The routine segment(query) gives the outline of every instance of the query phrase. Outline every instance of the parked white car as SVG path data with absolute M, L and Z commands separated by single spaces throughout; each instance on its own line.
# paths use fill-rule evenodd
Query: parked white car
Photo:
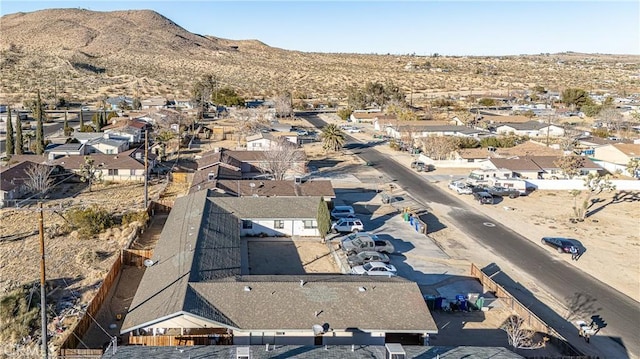
M 332 233 L 342 233 L 355 232 L 359 232 L 364 230 L 364 226 L 361 220 L 357 218 L 349 217 L 341 218 L 336 222 L 332 223 L 331 229 Z
M 363 265 L 353 267 L 351 273 L 358 275 L 365 275 L 388 276 L 397 276 L 397 271 L 395 266 L 381 262 L 370 262 Z
M 338 205 L 333 208 L 330 214 L 332 219 L 333 218 L 337 219 L 342 218 L 351 217 L 355 217 L 355 211 L 353 207 L 352 206 Z
M 452 190 L 456 191 L 459 194 L 472 194 L 472 189 L 469 185 L 464 182 L 458 181 L 453 181 L 449 183 L 448 187 Z
M 361 129 L 357 127 L 349 127 L 345 129 L 346 132 L 351 133 L 360 133 L 361 131 Z

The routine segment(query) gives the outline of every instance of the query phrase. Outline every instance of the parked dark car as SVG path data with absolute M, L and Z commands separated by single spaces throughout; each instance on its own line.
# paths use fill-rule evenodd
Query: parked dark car
M 376 261 L 385 263 L 389 263 L 389 258 L 386 254 L 373 251 L 366 251 L 355 254 L 353 254 L 347 257 L 347 261 L 350 266 L 355 266 L 362 265 L 366 263 Z
M 475 200 L 476 200 L 481 204 L 494 204 L 494 198 L 490 193 L 486 192 L 475 192 L 473 195 Z
M 566 238 L 558 237 L 543 237 L 541 240 L 542 244 L 548 245 L 556 249 L 560 253 L 571 253 L 571 248 L 575 245 L 572 241 Z

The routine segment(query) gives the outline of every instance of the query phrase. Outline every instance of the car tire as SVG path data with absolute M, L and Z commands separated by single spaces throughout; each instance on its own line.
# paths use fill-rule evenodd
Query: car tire
M 564 253 L 563 249 L 560 247 L 558 247 L 557 250 L 557 252 L 561 254 Z
M 517 196 L 514 194 L 510 194 L 509 197 L 511 199 L 515 199 Z
M 543 239 L 541 239 L 541 243 L 546 245 L 546 241 Z
M 355 228 L 357 229 L 353 229 L 352 233 L 358 233 L 359 231 L 359 229 Z
M 337 234 L 339 232 L 335 229 L 333 229 L 330 231 L 334 234 Z

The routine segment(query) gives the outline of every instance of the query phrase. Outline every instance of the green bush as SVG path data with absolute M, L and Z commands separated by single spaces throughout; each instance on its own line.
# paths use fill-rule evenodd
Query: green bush
M 114 220 L 111 214 L 104 209 L 94 206 L 88 208 L 82 209 L 77 208 L 68 210 L 65 214 L 65 218 L 66 218 L 73 230 L 77 230 L 80 235 L 84 237 L 87 236 L 89 237 L 102 232 L 106 229 L 112 227 L 114 224 Z
M 30 289 L 33 287 L 29 285 L 15 290 L 0 298 L 0 342 L 5 343 L 17 342 L 22 338 L 31 335 L 34 328 L 39 328 L 39 321 L 40 315 L 39 306 L 40 300 L 39 291 L 37 290 L 30 296 Z
M 121 221 L 122 221 L 122 225 L 127 225 L 134 222 L 139 222 L 143 224 L 147 222 L 149 218 L 149 217 L 148 213 L 144 210 L 136 212 L 128 212 L 123 215 Z

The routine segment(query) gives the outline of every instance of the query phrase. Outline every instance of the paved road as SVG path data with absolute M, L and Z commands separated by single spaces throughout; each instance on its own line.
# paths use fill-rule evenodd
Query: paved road
M 427 182 L 415 172 L 376 150 L 373 146 L 359 144 L 349 146 L 357 148 L 354 152 L 365 161 L 372 162 L 377 169 L 392 179 L 422 204 L 436 203 L 445 205 L 452 208 L 448 215 L 454 225 L 470 236 L 480 244 L 491 249 L 495 253 L 534 278 L 540 278 L 540 284 L 558 300 L 563 302 L 571 298 L 585 300 L 588 296 L 598 301 L 594 303 L 583 303 L 593 308 L 603 308 L 593 313 L 583 319 L 588 320 L 592 314 L 599 314 L 608 325 L 598 333 L 597 341 L 603 345 L 617 346 L 620 341 L 630 356 L 640 356 L 640 342 L 638 338 L 640 331 L 640 311 L 638 302 L 562 261 L 555 261 L 548 252 L 511 230 L 498 223 L 493 223 L 492 219 L 475 211 L 463 202 Z M 536 299 L 535 295 L 511 281 L 505 279 L 504 283 L 516 298 L 527 306 L 572 343 L 578 340 L 575 326 L 549 309 L 545 304 Z M 303 114 L 307 121 L 319 128 L 323 127 L 326 123 L 314 114 Z M 604 335 L 618 339 L 605 341 Z M 349 143 L 359 142 L 348 136 Z M 591 340 L 592 348 L 596 343 L 596 337 Z M 578 343 L 583 351 L 586 345 Z M 623 348 L 618 352 L 626 352 Z

